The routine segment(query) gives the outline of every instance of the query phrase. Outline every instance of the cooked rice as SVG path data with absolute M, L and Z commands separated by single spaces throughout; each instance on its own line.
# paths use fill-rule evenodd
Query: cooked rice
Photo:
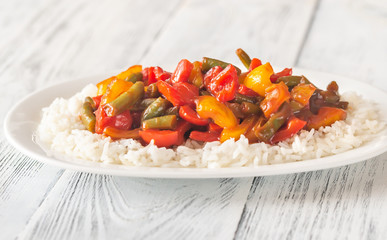
M 78 116 L 85 96 L 96 96 L 96 86 L 90 84 L 81 91 L 69 99 L 58 98 L 48 107 L 43 109 L 43 114 L 41 122 L 37 130 L 37 136 L 40 142 L 51 149 L 48 153 L 53 152 L 63 154 L 74 159 L 115 164 L 121 164 L 135 166 L 164 167 L 186 167 L 209 168 L 234 167 L 255 167 L 263 165 L 284 163 L 324 157 L 347 151 L 360 146 L 373 138 L 376 134 L 385 129 L 385 123 L 380 120 L 379 110 L 375 104 L 365 100 L 355 93 L 346 93 L 342 95 L 342 99 L 350 102 L 346 121 L 337 121 L 331 126 L 309 131 L 303 130 L 293 137 L 274 146 L 263 143 L 249 144 L 247 139 L 243 135 L 238 141 L 228 140 L 222 144 L 218 142 L 202 143 L 189 139 L 184 144 L 173 149 L 159 148 L 152 143 L 145 147 L 135 140 L 129 139 L 118 140 L 114 141 L 107 137 L 87 131 Z

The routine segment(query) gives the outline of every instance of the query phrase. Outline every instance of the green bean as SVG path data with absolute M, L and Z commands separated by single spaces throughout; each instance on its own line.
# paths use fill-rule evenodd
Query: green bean
M 137 101 L 143 97 L 144 93 L 144 83 L 140 81 L 138 81 L 127 91 L 123 93 L 114 100 L 109 103 L 108 102 L 105 106 L 105 111 L 108 116 L 115 116 L 130 108 L 137 103 Z
M 213 67 L 218 66 L 222 67 L 223 69 L 227 67 L 231 63 L 224 62 L 220 60 L 210 58 L 206 57 L 203 57 L 202 64 L 202 70 L 203 72 L 207 72 L 209 70 Z M 233 65 L 236 68 L 238 75 L 241 73 L 241 70 L 237 67 Z
M 277 112 L 261 127 L 255 129 L 255 134 L 259 140 L 268 143 L 281 126 L 285 123 L 291 114 L 291 109 L 289 103 L 285 102 L 286 103 L 282 104 L 278 112 Z
M 241 109 L 241 105 L 238 103 L 231 103 L 227 102 L 225 103 L 227 106 L 233 113 L 237 118 L 245 118 L 245 114 L 243 113 Z
M 86 102 L 90 103 L 93 110 L 96 110 L 96 105 L 94 101 L 91 97 L 89 97 L 89 96 L 85 98 L 84 102 Z
M 170 105 L 170 102 L 167 100 L 163 98 L 159 97 L 147 107 L 143 113 L 142 120 L 145 120 L 164 115 L 164 114 L 166 110 Z
M 211 95 L 208 91 L 204 90 L 201 90 L 200 93 L 201 96 L 211 96 Z
M 176 115 L 164 115 L 166 116 L 157 117 L 145 120 L 144 122 L 143 120 L 142 127 L 144 129 L 160 129 L 164 130 L 169 129 L 173 129 L 175 128 L 177 123 L 177 119 Z
M 89 131 L 94 133 L 95 132 L 95 128 L 96 118 L 93 112 L 93 108 L 90 102 L 84 102 L 84 103 L 81 110 L 81 118 L 82 122 L 84 125 Z
M 251 58 L 249 56 L 245 51 L 240 48 L 236 50 L 236 53 L 240 60 L 247 69 L 251 68 L 250 67 L 251 62 Z
M 142 72 L 135 72 L 137 73 L 133 73 L 128 76 L 125 80 L 125 81 L 135 83 L 138 81 L 142 81 L 143 77 L 143 76 Z
M 165 111 L 165 115 L 174 115 L 179 116 L 179 108 L 178 106 L 174 106 L 174 107 L 169 108 Z
M 242 102 L 241 105 L 241 111 L 246 115 L 258 115 L 261 111 L 259 105 L 253 103 L 247 102 Z
M 130 110 L 135 111 L 142 111 L 144 110 L 156 100 L 158 98 L 146 98 L 142 100 L 137 102 Z
M 255 97 L 248 96 L 238 93 L 236 93 L 235 96 L 234 102 L 241 104 L 242 102 L 257 103 L 257 98 Z
M 154 84 L 150 84 L 147 88 L 147 90 L 144 95 L 145 98 L 156 98 L 160 96 L 160 92 L 159 94 L 158 89 L 156 83 L 152 83 Z
M 299 84 L 302 78 L 302 76 L 285 76 L 281 77 L 277 79 L 277 83 L 284 82 L 286 86 L 288 86 L 290 88 L 295 86 Z
M 296 101 L 292 100 L 290 102 L 290 106 L 293 113 L 298 113 L 302 109 L 305 107 L 300 103 Z

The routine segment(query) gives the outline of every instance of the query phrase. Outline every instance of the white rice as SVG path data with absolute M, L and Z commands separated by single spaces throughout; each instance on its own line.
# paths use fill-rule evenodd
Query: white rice
M 346 93 L 341 96 L 343 100 L 349 101 L 348 115 L 346 121 L 339 121 L 328 127 L 307 131 L 303 130 L 292 138 L 273 146 L 263 143 L 249 144 L 247 139 L 243 135 L 238 141 L 230 140 L 223 143 L 213 142 L 204 144 L 188 139 L 184 145 L 171 149 L 159 148 L 152 143 L 145 147 L 135 140 L 127 139 L 113 141 L 109 138 L 86 131 L 79 117 L 79 113 L 85 96 L 96 96 L 96 86 L 90 84 L 81 91 L 69 99 L 58 98 L 48 107 L 43 109 L 43 116 L 36 133 L 38 140 L 52 152 L 63 154 L 71 158 L 113 164 L 121 164 L 133 166 L 166 167 L 194 167 L 201 168 L 246 167 L 255 167 L 263 165 L 284 163 L 324 157 L 347 151 L 360 146 L 373 138 L 376 134 L 385 129 L 386 124 L 382 121 L 377 106 L 373 103 L 365 100 L 355 93 Z

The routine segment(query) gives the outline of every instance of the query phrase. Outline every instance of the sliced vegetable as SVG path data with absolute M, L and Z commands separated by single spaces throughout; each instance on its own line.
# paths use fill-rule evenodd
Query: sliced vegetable
M 108 86 L 113 80 L 118 79 L 114 76 L 112 77 L 111 77 L 107 79 L 100 82 L 96 85 L 98 90 L 97 91 L 97 95 L 104 95 Z
M 242 102 L 241 106 L 241 110 L 242 112 L 245 116 L 254 115 L 259 115 L 257 114 L 261 113 L 261 109 L 260 109 L 259 105 L 253 103 L 247 102 Z
M 274 83 L 276 82 L 278 78 L 286 76 L 288 76 L 292 75 L 292 68 L 286 68 L 284 69 L 280 72 L 276 73 L 271 76 L 270 77 L 271 82 Z
M 274 144 L 287 139 L 293 136 L 298 133 L 301 129 L 303 129 L 307 122 L 302 120 L 295 117 L 292 117 L 287 123 L 284 129 L 281 130 L 281 129 L 277 132 L 275 134 L 271 140 L 271 143 Z
M 251 60 L 249 56 L 245 51 L 240 48 L 236 50 L 236 53 L 240 60 L 247 69 L 249 69 L 251 62 Z
M 346 113 L 347 112 L 342 109 L 330 107 L 321 107 L 319 110 L 317 115 L 313 115 L 310 117 L 307 125 L 307 129 L 309 130 L 313 128 L 314 129 L 319 129 L 320 127 L 329 126 L 335 122 L 337 121 L 346 119 Z
M 196 61 L 194 62 L 193 63 L 193 67 L 190 75 L 189 78 L 188 82 L 192 84 L 198 88 L 201 88 L 203 85 L 204 81 L 202 72 L 201 67 L 201 62 L 197 61 Z
M 266 94 L 265 98 L 260 104 L 260 106 L 266 118 L 269 118 L 271 114 L 275 113 L 284 102 L 289 101 L 289 100 L 291 96 L 286 85 L 282 82 L 278 83 L 280 84 L 273 84 L 266 89 Z
M 188 122 L 189 122 L 195 125 L 201 126 L 205 126 L 209 124 L 209 119 L 204 119 L 199 116 L 198 115 L 195 111 L 194 109 L 187 105 L 183 105 L 185 106 L 181 106 L 179 112 L 180 117 Z
M 215 97 L 209 96 L 200 96 L 196 104 L 196 110 L 198 114 L 201 118 L 210 118 L 218 125 L 224 128 L 233 127 L 237 125 L 237 120 L 235 116 L 231 110 L 223 103 L 217 101 Z
M 110 102 L 117 98 L 118 96 L 124 92 L 128 91 L 132 86 L 133 84 L 132 82 L 128 82 L 117 78 L 118 79 L 114 79 L 108 86 L 105 93 L 102 97 L 101 100 L 101 104 L 105 104 Z
M 164 115 L 165 111 L 170 107 L 170 102 L 167 100 L 160 97 L 159 97 L 148 106 L 143 113 L 143 115 L 142 119 L 145 120 L 157 117 Z
M 251 71 L 256 68 L 262 65 L 262 64 L 261 60 L 257 59 L 258 58 L 253 58 L 251 61 L 250 65 L 248 69 L 250 71 Z
M 129 90 L 123 93 L 118 97 L 114 100 L 104 105 L 104 108 L 108 116 L 114 116 L 119 114 L 133 106 L 139 100 L 143 97 L 144 91 L 144 86 L 143 82 L 139 81 L 134 84 Z
M 299 84 L 292 89 L 291 93 L 291 97 L 296 101 L 305 106 L 309 104 L 310 97 L 312 96 L 316 89 L 312 84 Z
M 142 126 L 143 129 L 175 129 L 177 123 L 177 119 L 176 115 L 166 115 L 164 116 L 156 117 L 149 119 L 143 121 Z
M 220 132 L 210 132 L 192 131 L 189 136 L 189 138 L 190 138 L 197 141 L 208 142 L 219 141 L 220 137 Z
M 231 63 L 224 62 L 220 60 L 215 59 L 206 57 L 203 57 L 202 64 L 202 71 L 205 72 L 209 71 L 210 69 L 214 67 L 219 66 L 223 69 L 227 67 Z M 236 69 L 238 76 L 241 72 L 241 70 L 235 66 L 233 67 Z
M 265 96 L 265 92 L 266 88 L 272 85 L 272 82 L 270 81 L 270 77 L 273 73 L 273 70 L 270 64 L 271 63 L 267 63 L 263 65 L 261 65 L 250 72 L 246 77 L 244 81 L 244 85 L 249 88 L 253 90 L 261 96 Z
M 223 142 L 227 140 L 232 138 L 236 141 L 237 140 L 239 140 L 240 136 L 245 134 L 249 128 L 251 128 L 257 119 L 259 117 L 253 116 L 252 116 L 243 120 L 243 121 L 241 124 L 231 128 L 226 128 L 221 132 L 220 141 L 221 142 Z
M 184 59 L 180 61 L 177 66 L 171 77 L 171 80 L 172 84 L 183 82 L 187 82 L 189 78 L 194 65 L 189 61 L 185 59 Z
M 94 133 L 95 132 L 95 128 L 96 118 L 93 112 L 94 111 L 91 103 L 89 102 L 84 102 L 81 111 L 81 118 L 82 122 L 84 125 L 89 131 Z
M 208 85 L 208 90 L 216 97 L 218 101 L 224 102 L 233 100 L 237 91 L 239 83 L 238 82 L 238 78 L 236 69 L 232 65 L 228 65 L 225 69 L 212 79 Z
M 140 65 L 135 65 L 128 68 L 128 69 L 122 72 L 116 76 L 117 78 L 118 79 L 127 81 L 131 78 L 133 74 L 140 73 L 141 73 L 142 69 L 142 66 Z
M 107 126 L 103 131 L 103 135 L 109 136 L 114 139 L 119 139 L 123 138 L 128 139 L 139 139 L 140 137 L 139 133 L 141 129 L 137 128 L 132 130 L 126 130 L 118 129 L 114 127 L 110 126 Z

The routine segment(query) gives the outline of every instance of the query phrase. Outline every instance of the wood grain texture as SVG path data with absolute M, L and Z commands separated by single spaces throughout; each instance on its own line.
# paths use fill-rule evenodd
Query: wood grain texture
M 366 82 L 386 91 L 387 91 L 386 71 L 387 61 L 387 1 L 366 0 L 360 1 L 347 1 L 323 0 L 319 5 L 318 10 L 302 51 L 298 63 L 299 66 L 312 69 L 329 72 L 351 77 Z
M 280 176 L 267 177 L 255 179 L 236 235 L 237 239 L 384 239 L 387 235 L 387 216 L 381 213 L 387 212 L 387 206 L 383 200 L 387 194 L 387 178 L 386 167 L 387 153 L 367 161 L 335 169 Z
M 136 179 L 79 173 L 66 172 L 48 196 L 19 237 L 23 239 L 72 239 L 76 238 L 83 239 L 155 239 L 159 238 L 168 239 L 232 239 L 239 220 L 238 215 L 242 211 L 249 189 L 240 187 L 242 185 L 251 185 L 250 179 L 182 180 Z
M 204 55 L 236 62 L 233 50 L 241 46 L 252 55 L 279 65 L 288 66 L 295 65 L 351 76 L 360 76 L 361 80 L 382 84 L 386 50 L 385 5 L 383 1 L 368 0 L 346 1 L 317 0 L 231 1 L 178 0 L 168 1 L 134 1 L 82 0 L 74 2 L 52 0 L 16 1 L 0 1 L 0 85 L 0 124 L 8 108 L 21 97 L 47 84 L 116 69 L 122 69 L 132 64 L 140 63 L 173 67 L 180 58 L 199 59 Z M 239 179 L 181 180 L 125 178 L 65 171 L 42 164 L 21 155 L 0 138 L 0 239 L 144 239 L 385 239 L 387 234 L 386 203 L 385 154 L 366 162 L 336 169 L 279 176 Z M 335 62 L 330 58 L 335 52 Z

